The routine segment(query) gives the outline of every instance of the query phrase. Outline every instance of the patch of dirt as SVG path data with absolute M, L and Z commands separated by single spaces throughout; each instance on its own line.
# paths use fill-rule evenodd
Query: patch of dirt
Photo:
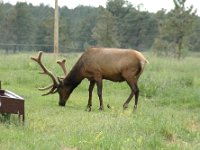
M 188 122 L 187 125 L 187 129 L 192 132 L 200 132 L 200 123 L 194 120 L 192 120 Z

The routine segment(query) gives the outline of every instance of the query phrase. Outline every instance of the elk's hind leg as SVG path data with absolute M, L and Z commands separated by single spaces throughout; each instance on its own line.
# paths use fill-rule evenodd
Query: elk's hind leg
M 131 84 L 127 81 L 128 84 L 131 89 L 131 92 L 129 96 L 123 105 L 123 108 L 126 109 L 128 108 L 128 105 L 130 101 L 133 97 L 134 94 Z
M 139 93 L 139 89 L 136 82 L 132 81 L 127 81 L 128 84 L 131 89 L 131 93 L 126 101 L 123 105 L 124 110 L 125 109 L 128 108 L 128 105 L 130 101 L 133 97 L 135 94 L 135 103 L 134 107 L 136 110 L 138 101 Z
M 137 109 L 137 105 L 139 96 L 139 89 L 136 83 L 135 86 L 132 88 L 134 88 L 135 98 L 135 102 L 134 109 Z

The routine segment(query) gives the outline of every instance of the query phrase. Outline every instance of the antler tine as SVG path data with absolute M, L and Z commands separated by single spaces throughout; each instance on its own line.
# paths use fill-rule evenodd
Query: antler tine
M 43 96 L 47 96 L 45 95 L 53 94 L 57 92 L 57 87 L 55 87 L 53 86 L 51 90 L 48 92 L 44 94 L 41 95 Z
M 43 88 L 38 88 L 38 90 L 43 91 L 49 89 L 53 87 L 53 84 L 52 84 L 48 86 Z
M 56 93 L 57 91 L 57 87 L 53 86 L 53 84 L 52 84 L 48 86 L 43 88 L 38 88 L 38 90 L 43 91 L 48 89 L 52 89 L 47 93 L 41 95 L 43 96 Z
M 40 51 L 39 52 L 37 57 L 31 57 L 32 60 L 37 61 L 35 62 L 41 61 L 41 57 L 43 53 L 44 52 Z
M 38 63 L 41 68 L 42 68 L 43 72 L 40 74 L 45 74 L 49 76 L 50 76 L 51 80 L 52 78 L 53 84 L 51 85 L 43 88 L 39 88 L 39 90 L 46 90 L 51 88 L 51 90 L 47 93 L 42 95 L 46 95 L 55 93 L 55 89 L 57 89 L 58 85 L 58 83 L 55 77 L 52 73 L 52 72 L 49 71 L 42 63 L 41 59 L 43 52 L 41 51 L 39 52 L 37 57 L 31 57 L 31 59 Z
M 65 64 L 66 60 L 64 59 L 59 61 L 58 59 L 57 63 L 59 64 L 63 71 L 65 76 L 67 75 L 67 72 Z

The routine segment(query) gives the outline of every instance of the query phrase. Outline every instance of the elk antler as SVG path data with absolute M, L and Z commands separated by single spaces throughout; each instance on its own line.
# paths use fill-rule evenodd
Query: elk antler
M 49 71 L 42 63 L 41 59 L 43 52 L 41 51 L 39 52 L 37 57 L 31 57 L 31 59 L 38 63 L 41 68 L 42 68 L 43 72 L 41 72 L 41 74 L 45 74 L 48 75 L 52 80 L 53 82 L 54 83 L 48 86 L 43 88 L 39 88 L 39 90 L 43 91 L 44 90 L 50 89 L 51 87 L 51 89 L 48 93 L 44 94 L 43 95 L 43 96 L 56 93 L 57 92 L 57 88 L 59 84 L 56 79 L 56 77 L 52 74 L 53 73 Z
M 62 69 L 64 73 L 64 76 L 68 75 L 67 74 L 67 72 L 65 64 L 66 60 L 64 59 L 56 62 L 60 65 L 60 66 Z

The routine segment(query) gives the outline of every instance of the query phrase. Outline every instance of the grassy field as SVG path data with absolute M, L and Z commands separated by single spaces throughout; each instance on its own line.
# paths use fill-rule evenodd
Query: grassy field
M 41 96 L 42 92 L 38 91 L 37 88 L 43 86 L 48 85 L 50 81 L 47 77 L 38 74 L 39 68 L 35 63 L 30 60 L 30 56 L 35 54 L 26 54 L 10 54 L 8 55 L 0 54 L 0 80 L 2 80 L 2 88 L 12 91 L 25 98 L 26 118 L 25 124 L 21 125 L 18 121 L 17 115 L 11 115 L 10 120 L 0 116 L 0 150 L 67 150 L 71 149 L 84 150 L 159 150 L 200 150 L 200 54 L 195 54 L 179 61 L 171 58 L 157 58 L 149 54 L 146 55 L 150 62 L 147 66 L 139 81 L 140 92 L 139 103 L 137 111 L 133 111 L 133 102 L 132 100 L 127 111 L 123 111 L 122 106 L 130 91 L 129 87 L 124 83 L 115 83 L 108 81 L 104 81 L 103 96 L 105 105 L 110 104 L 112 109 L 105 108 L 103 112 L 98 112 L 99 103 L 95 87 L 92 111 L 90 112 L 85 111 L 88 97 L 88 87 L 89 83 L 86 79 L 80 85 L 72 94 L 65 107 L 58 107 L 58 95 L 52 95 L 44 97 Z M 47 67 L 58 75 L 62 76 L 62 72 L 58 65 L 55 63 L 56 59 L 52 54 L 45 54 L 43 59 Z M 80 55 L 78 54 L 59 55 L 59 58 L 65 57 L 67 60 L 67 67 L 69 71 Z

